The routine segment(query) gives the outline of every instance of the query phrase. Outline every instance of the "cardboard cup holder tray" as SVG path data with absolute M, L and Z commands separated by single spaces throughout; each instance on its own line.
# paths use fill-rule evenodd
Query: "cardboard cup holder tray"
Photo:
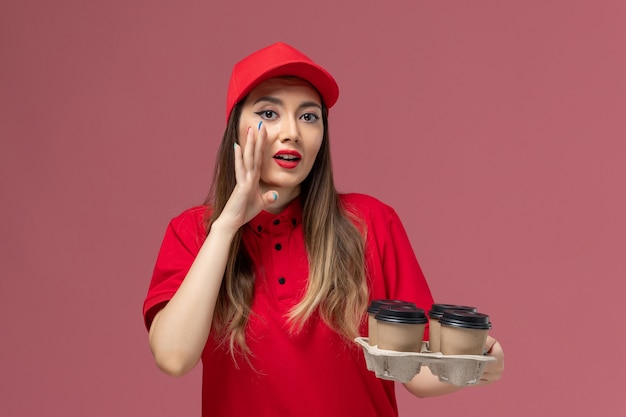
M 421 352 L 401 352 L 379 349 L 368 344 L 368 338 L 358 337 L 354 340 L 363 347 L 367 369 L 374 372 L 378 378 L 402 382 L 408 382 L 420 372 L 422 366 L 427 366 L 434 375 L 438 376 L 440 381 L 458 386 L 474 385 L 479 382 L 486 366 L 490 361 L 495 361 L 495 357 L 484 355 L 444 355 L 439 352 L 428 352 L 428 342 L 423 343 Z

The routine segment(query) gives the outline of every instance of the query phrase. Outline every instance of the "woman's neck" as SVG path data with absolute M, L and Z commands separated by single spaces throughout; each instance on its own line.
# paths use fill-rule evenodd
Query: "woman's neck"
M 274 203 L 272 203 L 270 207 L 266 207 L 265 210 L 273 214 L 278 214 L 284 210 L 292 201 L 300 195 L 300 186 L 292 188 L 275 188 L 277 187 L 270 188 L 277 192 L 279 196 L 277 201 Z M 261 190 L 263 193 L 269 191 L 261 186 Z

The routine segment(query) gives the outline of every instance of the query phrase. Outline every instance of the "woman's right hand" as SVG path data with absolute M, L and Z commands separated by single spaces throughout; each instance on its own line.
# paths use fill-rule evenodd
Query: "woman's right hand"
M 234 232 L 253 218 L 262 210 L 279 199 L 277 190 L 261 191 L 260 180 L 263 157 L 266 146 L 267 134 L 265 126 L 261 125 L 258 130 L 249 127 L 243 148 L 238 144 L 234 144 L 234 150 L 236 185 L 220 216 L 216 221 L 225 226 L 231 227 Z
M 183 375 L 193 369 L 200 360 L 204 348 L 212 325 L 214 311 L 227 265 L 232 238 L 239 228 L 256 216 L 259 212 L 278 199 L 278 192 L 271 190 L 263 192 L 260 183 L 263 156 L 266 146 L 266 134 L 265 127 L 259 129 L 248 129 L 243 148 L 236 144 L 234 150 L 236 185 L 220 215 L 211 226 L 211 230 L 199 251 L 180 286 L 169 302 L 155 316 L 152 322 L 149 335 L 151 348 L 159 368 L 171 375 Z

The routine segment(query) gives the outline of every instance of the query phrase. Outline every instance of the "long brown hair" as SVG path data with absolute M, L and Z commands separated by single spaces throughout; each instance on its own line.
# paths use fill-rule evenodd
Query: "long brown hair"
M 302 299 L 289 313 L 287 318 L 294 333 L 300 331 L 308 319 L 317 311 L 326 324 L 348 340 L 358 336 L 358 330 L 363 320 L 368 300 L 368 293 L 365 270 L 364 239 L 364 228 L 359 220 L 342 205 L 334 184 L 330 153 L 327 108 L 322 103 L 322 117 L 324 128 L 323 141 L 311 171 L 301 186 L 300 196 L 303 206 L 303 230 L 309 265 L 309 275 L 306 291 Z M 251 306 L 254 295 L 254 269 L 250 257 L 241 241 L 242 229 L 240 229 L 232 242 L 224 276 L 214 313 L 213 326 L 223 343 L 228 343 L 232 356 L 237 350 L 246 355 L 251 353 L 245 341 L 245 328 L 251 312 Z M 241 102 L 233 108 L 218 152 L 212 187 L 206 202 L 210 206 L 211 214 L 206 223 L 207 231 L 222 212 L 236 184 L 234 169 L 233 146 L 237 139 L 241 108 Z

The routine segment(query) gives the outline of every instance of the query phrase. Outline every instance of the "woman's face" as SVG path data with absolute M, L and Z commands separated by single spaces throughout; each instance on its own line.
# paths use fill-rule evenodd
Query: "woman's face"
M 261 169 L 260 184 L 262 191 L 275 190 L 279 192 L 280 198 L 290 200 L 299 194 L 301 184 L 310 173 L 323 140 L 324 130 L 322 115 L 322 104 L 319 94 L 305 81 L 295 78 L 274 78 L 259 84 L 247 97 L 243 104 L 238 131 L 238 142 L 244 150 L 248 127 L 258 132 L 259 121 L 265 128 L 267 137 Z

